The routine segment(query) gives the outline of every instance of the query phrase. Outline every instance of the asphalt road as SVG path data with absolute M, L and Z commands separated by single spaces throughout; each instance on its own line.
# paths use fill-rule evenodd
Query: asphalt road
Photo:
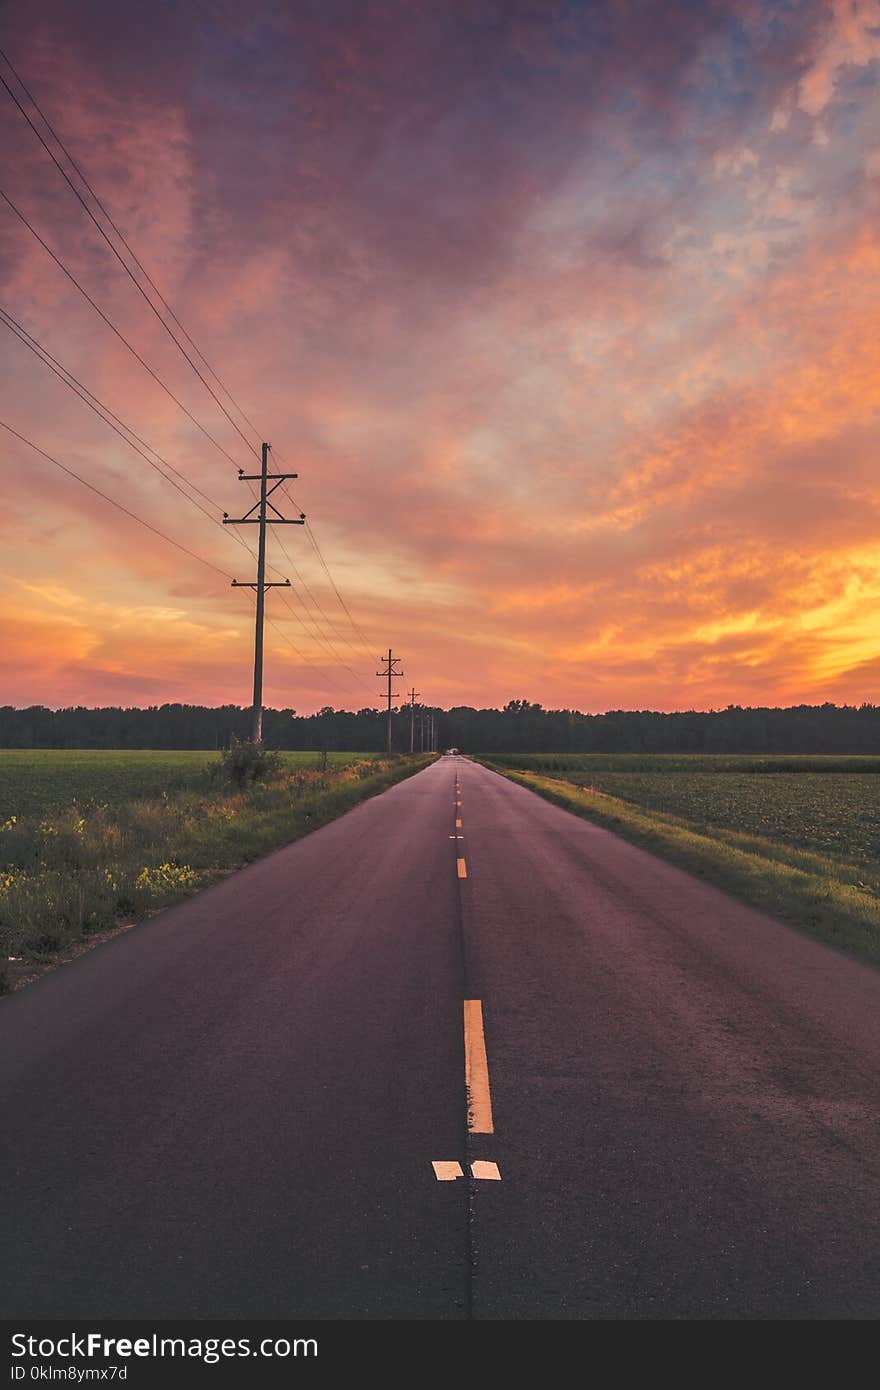
M 0 1002 L 0 1211 L 4 1272 L 0 1312 L 4 1317 L 450 1319 L 877 1317 L 880 1303 L 880 973 L 843 957 L 464 759 L 446 759 L 330 825 Z M 470 1110 L 465 1092 L 464 1000 L 480 1000 L 469 1033 Z M 432 1163 L 459 1164 L 463 1177 L 439 1181 Z

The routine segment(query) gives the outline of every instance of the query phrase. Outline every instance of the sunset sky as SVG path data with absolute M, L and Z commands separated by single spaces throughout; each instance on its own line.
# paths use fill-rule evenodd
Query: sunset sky
M 284 528 L 283 543 L 322 611 L 316 612 L 273 536 L 269 557 L 294 590 L 268 597 L 265 703 L 304 711 L 379 703 L 378 656 L 392 644 L 406 677 L 432 705 L 500 704 L 515 696 L 586 710 L 877 701 L 880 688 L 880 5 L 872 0 L 600 0 L 593 4 L 510 0 L 320 0 L 240 3 L 236 0 L 8 0 L 1 45 L 210 365 L 298 480 L 292 488 L 367 647 L 340 606 L 303 528 Z M 0 420 L 223 572 L 191 560 L 1 430 L 3 704 L 249 703 L 254 604 L 228 581 L 252 577 L 252 558 L 117 437 L 0 323 Z M 0 200 L 0 304 L 65 366 L 211 500 L 205 510 L 239 516 L 252 501 L 236 470 L 255 461 L 120 267 L 6 92 L 0 87 L 1 187 L 127 339 L 235 461 L 223 457 L 150 378 L 5 203 Z

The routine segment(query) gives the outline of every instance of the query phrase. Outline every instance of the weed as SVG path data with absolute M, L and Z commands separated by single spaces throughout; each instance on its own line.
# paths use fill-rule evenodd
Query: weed
M 364 798 L 381 791 L 431 762 L 428 756 L 387 761 L 336 755 L 325 768 L 315 768 L 313 756 L 290 755 L 264 764 L 265 777 L 246 776 L 241 787 L 226 777 L 212 779 L 202 770 L 198 784 L 159 794 L 118 799 L 114 802 L 81 800 L 31 815 L 16 812 L 0 823 L 0 957 L 19 956 L 45 962 L 75 943 L 189 893 L 223 871 L 259 857 L 338 816 Z

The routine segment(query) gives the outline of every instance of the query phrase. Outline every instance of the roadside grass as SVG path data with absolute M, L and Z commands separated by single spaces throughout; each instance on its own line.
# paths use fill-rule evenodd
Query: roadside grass
M 476 760 L 560 806 L 609 829 L 628 840 L 730 892 L 752 906 L 799 927 L 826 942 L 880 965 L 880 863 L 853 862 L 722 826 L 695 825 L 683 816 L 644 807 L 592 787 L 578 785 L 559 776 L 517 770 L 488 758 Z
M 12 815 L 43 815 L 65 809 L 75 801 L 83 810 L 92 806 L 175 794 L 181 791 L 203 789 L 208 783 L 210 769 L 219 756 L 216 750 L 85 749 L 0 749 L 0 822 Z M 322 769 L 375 759 L 379 754 L 310 751 L 283 751 L 278 755 L 290 769 Z
M 308 833 L 430 764 L 432 755 L 387 759 L 367 757 L 321 768 L 285 764 L 279 776 L 240 789 L 205 776 L 203 785 L 160 795 L 134 797 L 114 803 L 70 804 L 47 815 L 11 815 L 0 823 L 0 994 L 77 946 L 124 924 L 128 925 L 206 885 L 226 873 Z

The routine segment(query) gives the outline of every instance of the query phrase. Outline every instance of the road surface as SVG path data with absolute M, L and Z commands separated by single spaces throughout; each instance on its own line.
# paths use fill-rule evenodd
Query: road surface
M 876 1317 L 880 1311 L 880 976 L 467 760 L 447 758 L 338 820 L 0 1002 L 0 1107 L 5 1135 L 0 1180 L 5 1276 L 0 1311 L 4 1317 L 446 1319 Z

